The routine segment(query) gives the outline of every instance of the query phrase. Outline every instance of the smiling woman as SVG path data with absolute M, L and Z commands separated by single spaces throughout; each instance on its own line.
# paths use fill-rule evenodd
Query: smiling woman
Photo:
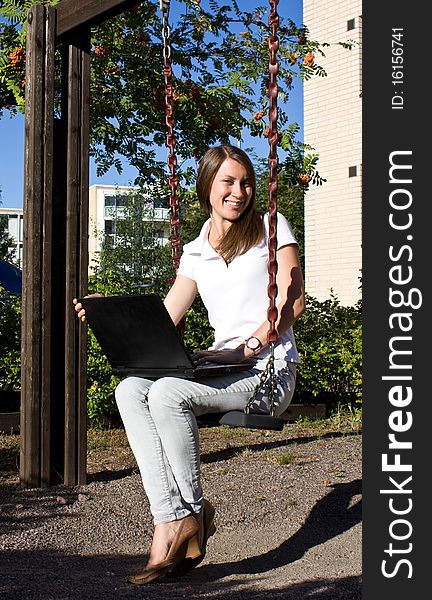
M 214 331 L 214 341 L 211 347 L 194 354 L 195 361 L 247 367 L 208 377 L 197 375 L 190 379 L 170 376 L 150 379 L 138 371 L 123 379 L 116 388 L 117 405 L 139 468 L 154 519 L 155 528 L 149 559 L 143 570 L 128 579 L 133 584 L 144 584 L 163 578 L 166 574 L 181 575 L 195 567 L 205 557 L 207 538 L 216 531 L 213 521 L 215 510 L 203 495 L 200 477 L 198 417 L 207 413 L 245 414 L 246 408 L 257 421 L 263 417 L 266 423 L 282 414 L 291 402 L 296 383 L 296 365 L 299 361 L 292 326 L 304 311 L 303 280 L 299 263 L 297 243 L 286 219 L 278 213 L 277 255 L 278 261 L 276 297 L 278 316 L 275 321 L 276 343 L 268 336 L 269 324 L 266 317 L 269 300 L 267 293 L 270 231 L 270 214 L 260 215 L 255 208 L 255 176 L 252 164 L 246 153 L 238 147 L 223 145 L 210 148 L 203 157 L 198 170 L 197 189 L 200 205 L 210 215 L 198 237 L 184 246 L 175 280 L 163 302 L 174 324 L 178 326 L 199 292 Z M 78 318 L 85 320 L 86 312 L 81 301 L 74 299 Z M 269 371 L 272 375 L 271 386 L 262 386 Z
M 207 214 L 211 215 L 211 224 L 208 234 L 208 239 L 211 246 L 220 254 L 227 265 L 237 254 L 242 254 L 258 243 L 263 238 L 263 229 L 262 220 L 254 206 L 256 183 L 256 178 L 253 166 L 247 154 L 240 149 L 233 146 L 225 145 L 209 149 L 206 154 L 206 160 L 201 163 L 197 185 L 197 193 L 200 200 L 200 206 Z

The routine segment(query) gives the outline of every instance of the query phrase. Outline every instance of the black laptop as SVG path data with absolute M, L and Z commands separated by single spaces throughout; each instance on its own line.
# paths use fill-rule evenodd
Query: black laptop
M 85 310 L 87 321 L 115 373 L 120 376 L 133 375 L 154 379 L 166 376 L 172 376 L 189 379 L 202 378 L 251 369 L 251 363 L 225 364 L 207 363 L 196 365 L 184 344 L 166 309 L 160 296 L 156 294 L 92 297 L 79 299 Z

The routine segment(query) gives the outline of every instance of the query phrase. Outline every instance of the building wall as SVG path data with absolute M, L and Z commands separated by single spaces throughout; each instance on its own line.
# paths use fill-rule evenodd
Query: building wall
M 362 261 L 361 244 L 362 172 L 361 168 L 362 146 L 361 76 L 361 2 L 357 0 L 336 0 L 330 3 L 325 0 L 304 0 L 303 21 L 309 29 L 311 39 L 331 43 L 330 47 L 324 48 L 325 57 L 316 56 L 316 61 L 327 71 L 327 78 L 316 77 L 304 83 L 304 141 L 314 147 L 319 156 L 318 171 L 327 181 L 321 186 L 310 186 L 305 198 L 305 277 L 307 293 L 322 301 L 329 298 L 332 290 L 343 305 L 354 305 L 361 295 L 360 282 Z M 345 49 L 337 42 L 353 40 L 357 43 L 351 50 Z
M 22 268 L 23 248 L 23 209 L 5 208 L 0 208 L 0 218 L 4 217 L 8 219 L 8 229 L 9 235 L 14 241 L 13 249 L 15 250 L 14 261 L 18 267 Z

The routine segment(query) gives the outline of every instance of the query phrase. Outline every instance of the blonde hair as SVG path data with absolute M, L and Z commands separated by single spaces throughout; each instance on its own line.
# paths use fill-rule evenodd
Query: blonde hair
M 252 194 L 249 204 L 238 220 L 233 221 L 220 243 L 217 249 L 220 254 L 227 263 L 231 262 L 236 256 L 246 253 L 252 247 L 256 245 L 262 240 L 264 233 L 262 215 L 257 212 L 255 206 L 256 179 L 255 170 L 249 157 L 242 149 L 228 144 L 209 148 L 202 159 L 198 171 L 196 189 L 201 208 L 207 213 L 211 215 L 210 192 L 215 177 L 224 161 L 229 157 L 245 167 L 248 181 L 252 188 Z

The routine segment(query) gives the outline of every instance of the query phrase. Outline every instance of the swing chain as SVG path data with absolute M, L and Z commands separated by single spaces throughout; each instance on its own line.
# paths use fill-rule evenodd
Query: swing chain
M 168 23 L 170 4 L 170 0 L 160 0 L 160 5 L 162 16 L 163 61 L 163 68 L 165 88 L 165 103 L 166 115 L 165 120 L 167 129 L 166 144 L 169 150 L 168 161 L 168 165 L 170 172 L 168 179 L 168 184 L 170 189 L 171 233 L 172 261 L 173 269 L 176 274 L 180 261 L 180 212 L 179 199 L 177 194 L 178 182 L 178 177 L 176 173 L 177 161 L 175 152 L 176 140 L 174 129 L 175 125 L 175 119 L 173 109 L 173 96 L 171 54 L 170 36 L 171 30 Z
M 274 363 L 274 348 L 275 344 L 271 341 L 270 346 L 270 354 L 265 368 L 261 374 L 259 381 L 247 403 L 244 409 L 245 414 L 249 414 L 252 407 L 259 393 L 265 386 L 268 388 L 269 410 L 269 415 L 274 416 L 275 410 L 275 400 L 277 381 Z
M 278 269 L 277 256 L 277 206 L 278 184 L 278 158 L 277 147 L 279 139 L 279 133 L 277 127 L 278 109 L 277 104 L 278 92 L 277 75 L 279 71 L 279 63 L 277 57 L 277 52 L 279 48 L 278 30 L 279 24 L 279 16 L 277 10 L 279 0 L 270 0 L 270 9 L 269 22 L 270 34 L 268 43 L 269 47 L 269 120 L 270 130 L 268 138 L 269 142 L 269 154 L 268 158 L 269 170 L 269 229 L 268 250 L 269 254 L 268 265 L 269 282 L 268 287 L 269 306 L 267 312 L 269 327 L 267 335 L 267 339 L 270 349 L 270 353 L 267 364 L 253 393 L 243 411 L 248 414 L 261 389 L 266 385 L 268 389 L 269 410 L 270 416 L 275 416 L 275 400 L 277 385 L 277 378 L 274 363 L 274 350 L 278 335 L 276 329 L 276 323 L 278 315 L 276 300 L 278 293 L 278 289 L 276 277 Z
M 162 28 L 161 28 L 163 44 L 163 58 L 166 59 L 166 58 L 171 59 L 171 47 L 169 41 L 171 30 L 168 21 L 170 5 L 169 1 L 160 0 L 160 8 L 162 16 Z
M 279 48 L 279 41 L 277 35 L 279 23 L 279 17 L 277 10 L 278 0 L 270 0 L 271 10 L 269 17 L 269 24 L 271 32 L 269 39 L 269 71 L 270 75 L 269 88 L 269 120 L 270 130 L 268 138 L 269 142 L 269 155 L 268 159 L 269 169 L 269 239 L 268 243 L 269 255 L 268 271 L 269 275 L 268 294 L 270 300 L 268 312 L 269 329 L 267 339 L 268 343 L 277 341 L 277 334 L 275 326 L 278 313 L 276 305 L 276 300 L 278 291 L 276 277 L 278 268 L 276 255 L 277 249 L 277 228 L 278 160 L 277 148 L 279 135 L 277 127 L 278 108 L 277 103 L 278 92 L 277 77 L 279 66 L 277 58 L 277 52 Z

